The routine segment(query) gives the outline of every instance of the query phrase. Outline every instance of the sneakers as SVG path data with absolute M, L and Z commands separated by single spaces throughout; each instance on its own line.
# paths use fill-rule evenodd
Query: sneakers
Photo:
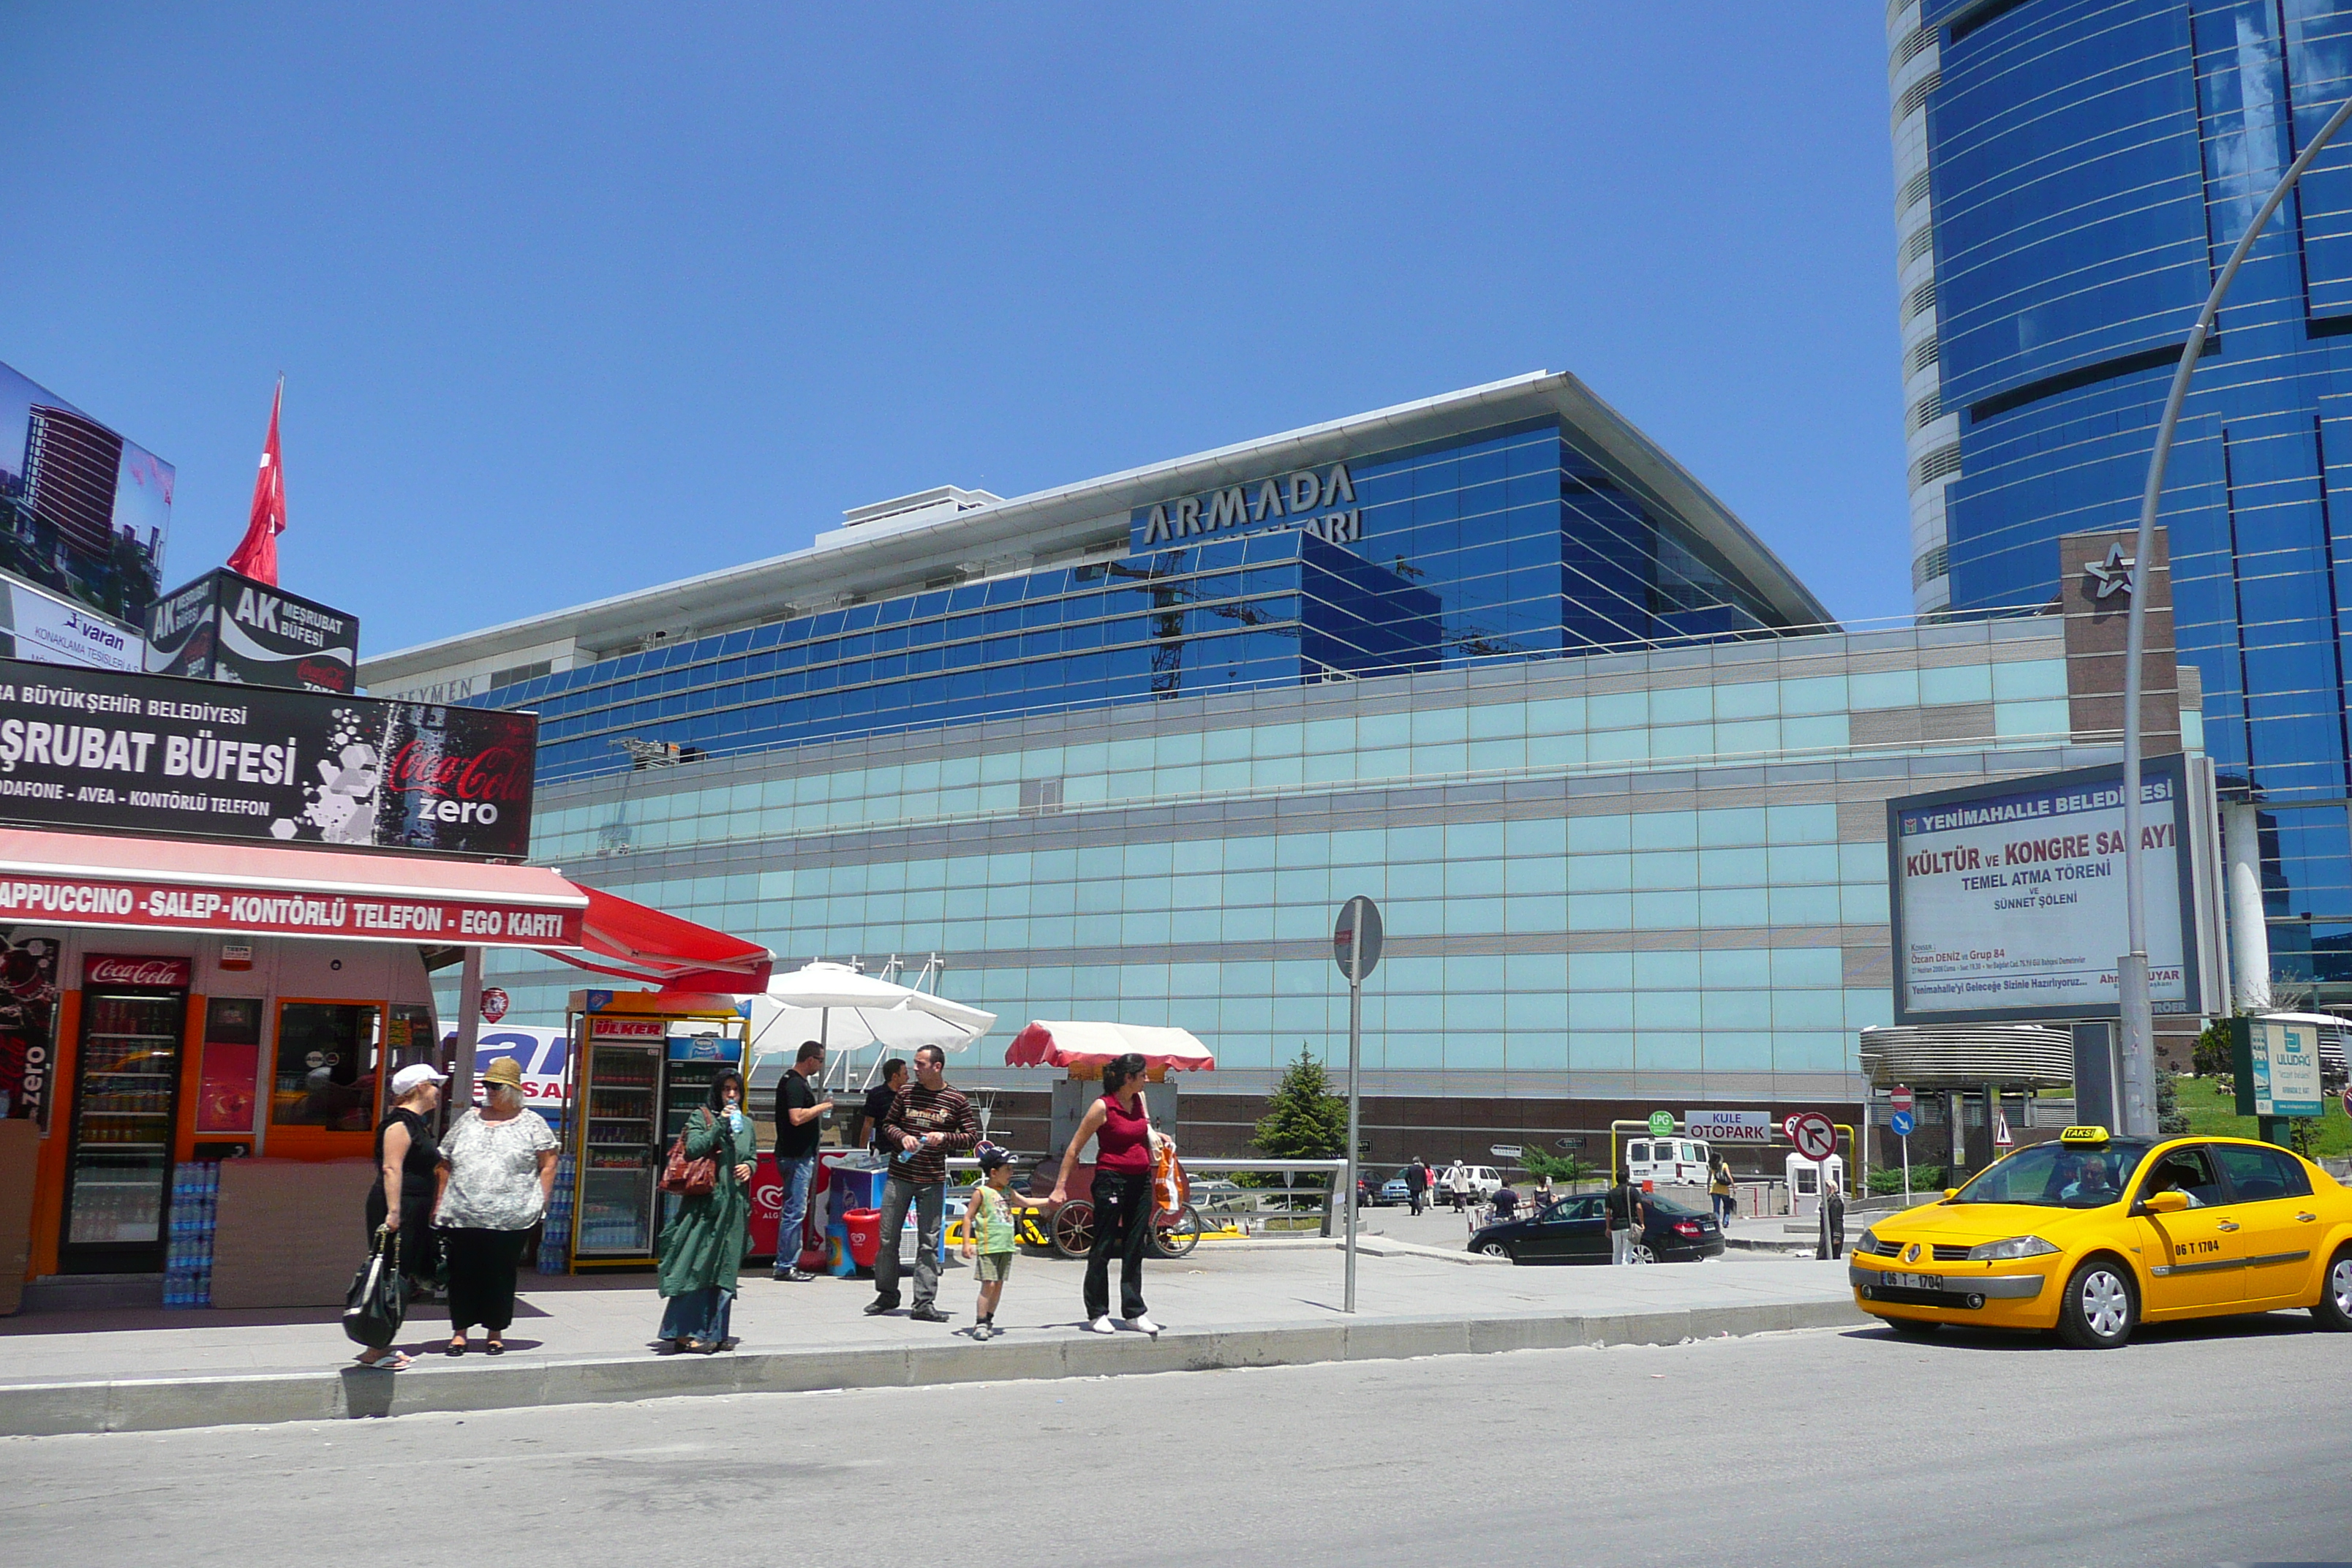
M 899 1303 L 896 1298 L 877 1297 L 863 1310 L 865 1315 L 871 1316 L 883 1315 L 897 1310 Z
M 1111 1334 L 1118 1331 L 1113 1321 L 1107 1315 L 1095 1318 L 1085 1326 L 1090 1331 L 1101 1334 Z
M 944 1323 L 950 1321 L 947 1315 L 932 1306 L 917 1306 L 908 1314 L 910 1321 L 929 1323 Z
M 1127 1321 L 1126 1325 L 1130 1331 L 1142 1332 L 1154 1337 L 1160 1331 L 1160 1326 L 1145 1314 Z
M 779 1280 L 789 1282 L 807 1282 L 815 1278 L 813 1274 L 805 1270 L 793 1267 L 777 1275 Z
M 996 1331 L 992 1322 L 982 1321 L 975 1324 L 971 1332 L 971 1338 L 976 1342 L 986 1341 L 995 1336 Z

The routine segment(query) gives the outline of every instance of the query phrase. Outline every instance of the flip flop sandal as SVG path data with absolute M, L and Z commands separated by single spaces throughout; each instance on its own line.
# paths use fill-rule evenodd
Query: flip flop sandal
M 362 1359 L 355 1358 L 356 1364 L 363 1369 L 396 1372 L 408 1369 L 414 1363 L 404 1352 L 394 1352 L 385 1356 L 372 1362 Z

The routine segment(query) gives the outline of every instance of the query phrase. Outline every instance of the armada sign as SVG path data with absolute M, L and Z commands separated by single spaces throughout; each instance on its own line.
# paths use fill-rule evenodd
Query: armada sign
M 1306 468 L 1283 476 L 1220 489 L 1139 510 L 1133 517 L 1134 546 L 1139 551 L 1178 540 L 1231 531 L 1252 531 L 1272 526 L 1294 526 L 1332 542 L 1351 542 L 1361 539 L 1361 514 L 1346 463 L 1337 463 L 1323 473 Z

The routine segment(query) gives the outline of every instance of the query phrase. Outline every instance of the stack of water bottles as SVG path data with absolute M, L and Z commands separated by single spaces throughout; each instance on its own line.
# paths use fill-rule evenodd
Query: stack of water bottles
M 544 1225 L 537 1259 L 537 1270 L 543 1275 L 561 1275 L 568 1268 L 573 1184 L 573 1157 L 567 1142 L 559 1158 L 555 1183 L 544 1217 Z
M 218 1162 L 192 1162 L 176 1166 L 171 1192 L 163 1302 L 165 1308 L 202 1308 L 209 1306 L 220 1167 Z

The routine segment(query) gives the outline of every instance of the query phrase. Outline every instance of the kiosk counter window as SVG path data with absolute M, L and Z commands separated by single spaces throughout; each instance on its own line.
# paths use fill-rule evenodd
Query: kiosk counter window
M 279 1005 L 270 1120 L 271 1128 L 316 1129 L 332 1132 L 371 1134 L 375 1121 L 378 1058 L 382 1044 L 383 1007 L 373 1003 L 289 1000 Z

